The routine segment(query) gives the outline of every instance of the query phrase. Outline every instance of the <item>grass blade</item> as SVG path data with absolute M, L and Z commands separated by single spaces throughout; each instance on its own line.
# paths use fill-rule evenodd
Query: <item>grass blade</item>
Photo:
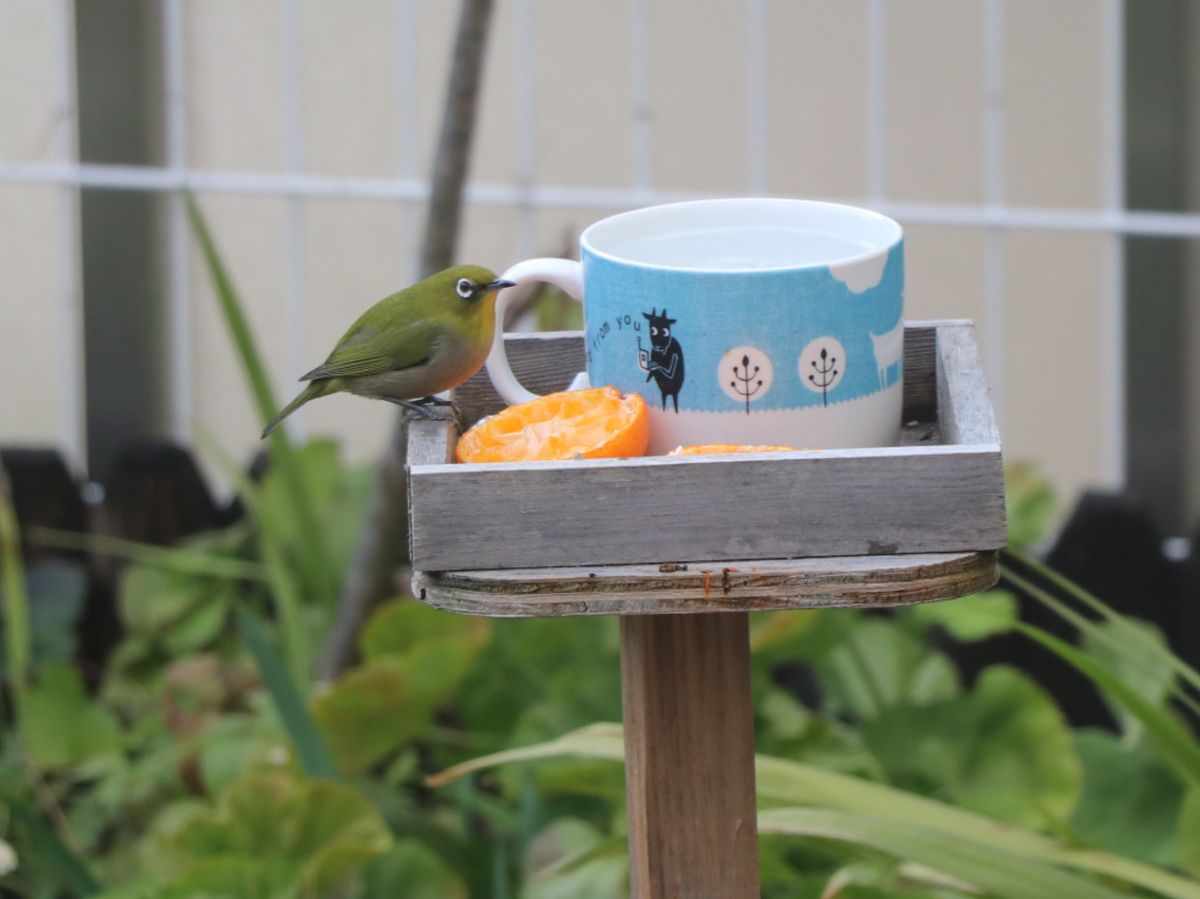
M 944 831 L 932 831 L 904 822 L 858 814 L 811 808 L 784 808 L 762 811 L 759 816 L 760 831 L 764 833 L 787 834 L 836 840 L 876 849 L 904 860 L 908 860 L 976 886 L 1001 899 L 1128 899 L 1130 892 L 1112 890 L 1089 878 L 1080 877 L 1052 866 L 1008 853 Z
M 303 610 L 300 590 L 286 559 L 282 543 L 269 525 L 269 517 L 263 514 L 261 491 L 222 448 L 202 430 L 198 435 L 201 446 L 215 458 L 237 485 L 239 495 L 257 524 L 266 577 L 273 597 L 281 631 L 287 660 L 297 688 L 302 695 L 307 695 L 311 670 L 312 655 L 303 620 Z
M 44 818 L 38 809 L 17 796 L 5 794 L 0 797 L 13 820 L 22 827 L 34 852 L 41 858 L 43 870 L 52 871 L 72 896 L 85 897 L 98 893 L 101 889 L 99 884 L 83 860 L 65 845 L 55 830 Z
M 1172 670 L 1183 680 L 1195 689 L 1200 691 L 1200 672 L 1190 666 L 1167 648 L 1154 643 L 1142 630 L 1132 626 L 1126 618 L 1095 596 L 1058 572 L 1022 554 L 1006 550 L 1002 554 L 1002 575 L 1015 581 L 1021 577 L 1013 571 L 1009 559 L 1014 560 L 1033 571 L 1079 602 L 1114 624 L 1132 642 L 1140 644 L 1144 649 L 1159 655 L 1169 662 Z M 1048 591 L 1040 591 L 1034 597 L 1061 615 L 1065 606 L 1060 602 L 1047 602 Z
M 1096 850 L 1067 847 L 1041 834 L 995 821 L 950 805 L 880 784 L 788 760 L 760 755 L 756 759 L 756 781 L 760 807 L 809 805 L 873 816 L 958 837 L 1017 856 L 1109 877 L 1172 899 L 1200 899 L 1200 882 L 1139 862 Z M 502 751 L 468 761 L 426 778 L 428 786 L 441 786 L 463 776 L 499 765 L 563 757 L 605 759 L 620 763 L 624 758 L 622 727 L 617 724 L 599 722 L 544 743 Z
M 32 657 L 32 637 L 29 606 L 22 560 L 19 527 L 10 501 L 7 474 L 0 466 L 0 576 L 0 588 L 3 592 L 3 617 L 6 643 L 7 665 L 7 677 L 18 724 L 26 692 L 29 667 Z
M 268 572 L 265 566 L 250 561 L 177 547 L 165 547 L 98 534 L 84 534 L 41 527 L 29 529 L 28 538 L 31 543 L 45 547 L 82 550 L 95 554 L 119 557 L 145 566 L 165 569 L 184 574 L 263 582 L 268 581 Z
M 242 365 L 260 420 L 264 425 L 270 421 L 278 407 L 267 372 L 239 298 L 194 197 L 186 194 L 187 208 L 192 228 L 199 243 L 229 332 Z M 315 508 L 284 428 L 278 428 L 270 436 L 271 457 L 286 483 L 288 496 L 305 543 L 298 559 L 313 595 L 332 599 L 337 596 L 339 575 L 332 562 L 332 555 L 323 538 Z
M 336 780 L 339 775 L 325 741 L 307 707 L 304 703 L 287 668 L 278 655 L 259 617 L 245 608 L 238 608 L 237 615 L 239 629 L 261 677 L 279 712 L 291 739 L 302 767 L 308 776 Z
M 1143 697 L 1116 675 L 1091 657 L 1040 629 L 1019 622 L 1016 629 L 1053 652 L 1090 679 L 1111 698 L 1139 720 L 1144 728 L 1148 739 L 1157 747 L 1163 758 L 1189 783 L 1200 787 L 1200 744 L 1184 724 L 1168 710 L 1156 706 Z

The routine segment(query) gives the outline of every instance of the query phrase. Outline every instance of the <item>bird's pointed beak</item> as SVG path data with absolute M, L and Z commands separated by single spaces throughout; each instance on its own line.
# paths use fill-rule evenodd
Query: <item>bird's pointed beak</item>
M 484 285 L 484 291 L 487 292 L 498 291 L 502 289 L 515 286 L 515 282 L 503 279 L 496 279 Z

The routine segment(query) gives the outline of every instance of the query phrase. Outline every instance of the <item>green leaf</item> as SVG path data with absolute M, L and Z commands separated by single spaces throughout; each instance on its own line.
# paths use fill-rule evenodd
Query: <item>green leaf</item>
M 342 770 L 351 774 L 361 773 L 430 727 L 435 710 L 454 696 L 486 638 L 489 626 L 476 624 L 474 619 L 462 619 L 466 625 L 461 631 L 457 621 L 439 624 L 422 637 L 422 627 L 432 621 L 427 607 L 410 601 L 390 605 L 368 634 L 367 662 L 341 676 L 328 691 L 314 699 L 314 715 L 328 738 Z M 459 617 L 434 612 L 436 620 Z M 410 632 L 404 628 L 405 622 L 415 625 Z
M 309 775 L 314 777 L 337 778 L 338 772 L 324 740 L 311 715 L 300 696 L 290 673 L 279 656 L 258 616 L 243 608 L 237 610 L 239 628 L 249 651 L 286 727 L 302 766 Z
M 525 860 L 526 878 L 520 899 L 611 899 L 624 895 L 628 878 L 627 839 L 624 835 L 607 837 L 587 822 L 571 818 L 559 818 L 533 837 Z
M 431 643 L 444 646 L 462 642 L 478 650 L 486 642 L 491 632 L 489 619 L 455 614 L 437 609 L 411 599 L 386 602 L 373 614 L 364 627 L 361 639 L 361 646 L 364 657 L 369 660 L 387 656 L 404 656 L 414 650 Z
M 883 765 L 891 784 L 954 802 L 962 807 L 1005 821 L 1031 826 L 1066 818 L 1074 806 L 1082 783 L 1081 766 L 1073 751 L 1070 731 L 1052 700 L 1026 676 L 1013 669 L 998 666 L 986 669 L 971 694 L 935 703 L 891 707 L 862 727 L 866 744 Z
M 1011 631 L 1017 619 L 1017 606 L 1015 598 L 1010 593 L 1000 590 L 993 590 L 949 601 L 925 603 L 910 607 L 904 614 L 924 626 L 941 626 L 955 639 L 962 642 L 974 642 Z
M 814 664 L 823 686 L 829 710 L 834 713 L 845 713 L 861 718 L 868 718 L 895 704 L 928 702 L 956 696 L 960 690 L 957 670 L 945 655 L 930 648 L 922 641 L 887 621 L 843 615 L 844 638 L 841 644 Z
M 872 848 L 922 865 L 966 883 L 973 884 L 999 899 L 1129 899 L 1131 892 L 1111 890 L 1096 880 L 1066 872 L 1047 864 L 1013 855 L 997 848 L 955 834 L 930 830 L 905 822 L 859 814 L 807 808 L 783 808 L 763 811 L 758 818 L 763 833 L 783 833 L 838 840 Z
M 1178 825 L 1178 844 L 1180 848 L 1179 864 L 1183 869 L 1200 878 L 1200 789 L 1194 788 L 1187 793 L 1182 805 Z
M 1176 826 L 1182 799 L 1181 783 L 1173 771 L 1145 753 L 1121 742 L 1108 732 L 1097 730 L 1083 730 L 1074 735 L 1076 750 L 1084 769 L 1084 790 L 1069 823 L 1071 831 L 1086 844 L 1153 864 L 1170 865 L 1177 861 Z
M 1135 717 L 1141 724 L 1148 740 L 1161 754 L 1163 758 L 1191 785 L 1200 787 L 1200 744 L 1185 725 L 1166 708 L 1159 708 L 1145 699 L 1136 688 L 1129 685 L 1117 674 L 1084 653 L 1051 635 L 1031 626 L 1020 624 L 1019 631 L 1049 649 L 1089 678 L 1115 702 Z
M 759 755 L 756 760 L 756 780 L 760 811 L 778 805 L 814 805 L 874 816 L 959 837 L 1017 856 L 1098 874 L 1175 899 L 1200 899 L 1200 884 L 1164 870 L 1102 852 L 1066 847 L 1043 835 L 897 789 L 793 761 Z M 564 757 L 605 759 L 618 763 L 625 757 L 620 724 L 594 724 L 540 744 L 507 750 L 461 763 L 427 779 L 429 786 L 440 787 L 458 778 L 499 765 Z
M 431 848 L 413 839 L 398 840 L 388 853 L 369 862 L 362 870 L 362 896 L 367 897 L 403 897 L 407 899 L 467 899 L 468 891 L 464 883 Z
M 117 720 L 107 710 L 87 699 L 80 676 L 70 666 L 59 664 L 44 668 L 36 684 L 27 691 L 21 730 L 26 750 L 34 764 L 45 769 L 58 770 L 92 761 L 118 752 L 121 745 L 121 731 Z
M 428 723 L 434 708 L 432 703 L 413 694 L 408 667 L 403 661 L 392 659 L 377 659 L 350 671 L 338 678 L 328 691 L 316 697 L 313 703 L 313 716 L 328 740 L 340 770 L 349 775 L 361 774 L 418 734 Z
M 384 854 L 391 846 L 391 835 L 377 812 L 356 789 L 328 781 L 297 780 L 281 772 L 248 776 L 222 793 L 215 809 L 189 818 L 168 847 L 172 869 L 179 872 L 168 884 L 172 888 L 200 893 L 229 891 L 234 896 L 280 895 L 321 896 L 346 887 L 370 860 Z
M 1048 481 L 1041 477 L 1032 463 L 1018 462 L 1005 465 L 1005 481 L 1006 511 L 1009 547 L 1015 551 L 1023 551 L 1044 537 L 1057 512 L 1057 502 Z

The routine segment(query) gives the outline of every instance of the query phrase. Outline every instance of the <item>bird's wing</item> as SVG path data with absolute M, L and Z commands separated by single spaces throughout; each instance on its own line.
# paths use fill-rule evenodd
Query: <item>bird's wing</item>
M 301 377 L 303 381 L 327 378 L 371 375 L 413 368 L 428 362 L 436 337 L 434 323 L 416 322 L 403 329 L 403 334 L 382 339 L 368 329 L 361 329 L 344 339 L 323 364 Z

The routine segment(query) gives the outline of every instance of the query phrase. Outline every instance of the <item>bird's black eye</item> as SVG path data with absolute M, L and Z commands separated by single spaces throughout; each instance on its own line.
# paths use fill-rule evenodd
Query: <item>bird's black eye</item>
M 670 330 L 667 326 L 661 329 L 661 336 L 666 337 L 670 337 Z
M 462 278 L 456 282 L 456 292 L 462 299 L 469 299 L 475 291 L 476 285 L 470 279 Z
M 658 336 L 659 331 L 657 327 L 655 326 L 651 326 L 650 331 L 652 336 Z

